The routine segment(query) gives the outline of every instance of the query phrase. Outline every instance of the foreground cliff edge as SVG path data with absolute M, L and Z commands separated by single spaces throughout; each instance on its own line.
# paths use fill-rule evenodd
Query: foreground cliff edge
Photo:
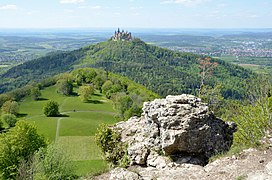
M 208 158 L 215 154 L 228 151 L 232 144 L 233 134 L 236 130 L 236 125 L 230 122 L 226 122 L 216 117 L 209 110 L 206 104 L 201 102 L 201 100 L 195 96 L 183 94 L 178 96 L 167 96 L 166 99 L 157 99 L 151 102 L 144 103 L 143 112 L 140 118 L 132 117 L 128 121 L 117 123 L 113 128 L 121 133 L 121 141 L 127 144 L 127 154 L 131 163 L 127 169 L 121 168 L 116 168 L 109 172 L 98 177 L 100 179 L 198 179 L 235 179 L 239 178 L 258 179 L 268 179 L 272 178 L 272 154 L 271 145 L 272 137 L 268 136 L 267 149 L 263 150 L 256 150 L 254 149 L 244 150 L 239 156 L 225 157 L 208 164 Z

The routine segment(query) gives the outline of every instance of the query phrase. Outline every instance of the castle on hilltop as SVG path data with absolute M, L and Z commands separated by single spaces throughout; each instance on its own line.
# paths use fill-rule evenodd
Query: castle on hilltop
M 120 31 L 119 27 L 117 31 L 116 30 L 114 36 L 111 37 L 111 40 L 118 41 L 129 41 L 133 39 L 132 34 L 131 36 L 131 32 L 126 31 L 126 33 L 124 30 Z

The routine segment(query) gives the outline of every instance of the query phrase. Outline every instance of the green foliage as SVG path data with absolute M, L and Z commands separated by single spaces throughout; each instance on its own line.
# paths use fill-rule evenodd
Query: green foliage
M 6 92 L 16 88 L 21 87 L 32 81 L 42 80 L 53 76 L 54 75 L 71 70 L 72 68 L 71 66 L 77 62 L 84 56 L 84 52 L 80 49 L 69 52 L 54 52 L 47 55 L 43 57 L 26 62 L 8 70 L 6 73 L 1 76 L 0 88 L 0 92 Z
M 68 79 L 60 79 L 57 83 L 58 88 L 57 91 L 59 93 L 67 96 L 72 94 L 73 90 L 73 86 L 72 81 L 71 81 Z
M 40 89 L 37 87 L 33 87 L 31 90 L 31 95 L 34 101 L 35 99 L 35 101 L 38 100 L 41 95 Z
M 154 91 L 162 96 L 170 94 L 180 94 L 182 93 L 197 94 L 199 87 L 199 82 L 201 82 L 199 63 L 197 59 L 201 56 L 188 53 L 182 53 L 169 50 L 149 45 L 138 39 L 131 41 L 108 41 L 85 47 L 75 51 L 69 52 L 62 52 L 51 54 L 45 57 L 30 61 L 10 69 L 0 77 L 4 83 L 0 83 L 0 92 L 9 90 L 15 87 L 19 87 L 34 79 L 40 79 L 54 75 L 62 72 L 66 72 L 75 67 L 87 67 L 102 68 L 108 71 L 124 75 Z M 220 60 L 211 59 L 218 64 L 213 70 L 212 76 L 205 80 L 205 84 L 213 87 L 217 84 L 222 84 L 222 89 L 221 93 L 224 98 L 241 99 L 245 99 L 247 92 L 244 88 L 245 80 L 255 75 L 250 71 L 242 68 L 236 65 L 230 64 Z M 79 71 L 74 73 L 73 79 L 79 84 L 83 81 L 94 83 L 98 87 L 108 79 L 101 76 L 99 79 L 92 70 L 85 69 L 84 72 Z M 110 80 L 116 86 L 108 93 L 107 97 L 110 98 L 113 93 L 120 92 L 120 87 L 117 83 Z
M 93 82 L 96 76 L 97 76 L 97 72 L 93 69 L 89 68 L 80 68 L 82 69 L 77 69 L 72 72 L 72 75 L 73 79 L 77 84 L 78 85 L 82 85 L 84 83 L 89 83 Z
M 63 150 L 63 149 L 56 144 L 50 144 L 47 148 L 43 148 L 41 149 L 36 153 L 34 158 L 35 160 L 34 164 L 36 166 L 34 174 L 34 179 L 47 179 L 51 180 L 70 179 L 75 179 L 75 174 L 74 176 L 75 169 L 69 157 Z
M 0 107 L 2 107 L 2 106 L 6 101 L 10 100 L 10 97 L 6 94 L 0 94 Z
M 0 120 L 0 133 L 3 128 L 4 130 L 3 125 L 3 121 L 2 123 L 3 120 L 4 119 Z
M 234 137 L 234 144 L 241 146 L 255 146 L 259 145 L 259 141 L 262 137 L 266 135 L 266 131 L 271 130 L 272 120 L 272 108 L 271 85 L 271 80 L 268 76 L 261 75 L 248 82 L 245 88 L 248 92 L 247 101 L 240 105 L 241 106 L 234 105 L 234 107 L 229 113 L 229 120 L 234 121 L 238 126 L 238 130 Z
M 222 108 L 225 102 L 224 100 L 224 96 L 223 98 L 221 92 L 222 87 L 221 85 L 217 85 L 214 87 L 207 86 L 203 85 L 200 90 L 200 98 L 201 98 L 203 102 L 207 103 L 208 106 L 210 110 L 211 110 L 216 114 L 214 115 L 219 116 L 224 112 L 220 112 L 222 111 Z
M 232 118 L 231 120 L 235 122 L 238 126 L 238 130 L 235 134 L 234 137 L 234 143 L 240 146 L 242 145 L 251 147 L 252 146 L 256 146 L 260 144 L 259 140 L 264 136 L 267 130 L 271 129 L 272 122 L 271 119 L 272 102 L 272 98 L 271 97 L 269 98 L 265 98 L 263 99 L 261 104 L 257 103 L 253 105 L 249 105 L 241 107 L 237 109 L 235 114 Z
M 103 93 L 106 94 L 109 94 L 110 90 L 111 90 L 111 89 L 113 85 L 113 83 L 109 80 L 108 80 L 102 85 L 102 89 L 101 87 Z M 111 97 L 108 95 L 108 99 L 109 98 Z
M 12 114 L 3 114 L 1 117 L 3 122 L 5 122 L 8 126 L 8 128 L 13 127 L 14 127 L 17 121 L 16 116 Z
M 82 101 L 83 102 L 88 102 L 91 96 L 94 92 L 94 87 L 90 85 L 86 85 L 84 86 L 80 86 L 78 90 L 78 94 L 80 98 Z
M 16 101 L 12 101 L 11 100 L 7 101 L 3 104 L 1 109 L 4 114 L 10 114 L 17 115 L 19 111 L 19 106 L 17 102 Z
M 100 147 L 105 159 L 106 160 L 114 165 L 119 165 L 117 166 L 123 165 L 121 166 L 126 166 L 130 163 L 129 162 L 127 155 L 126 145 L 121 142 L 120 140 L 121 136 L 120 133 L 104 124 L 101 124 L 97 131 L 96 136 L 95 134 L 97 146 L 98 145 Z
M 9 178 L 13 179 L 17 176 L 18 172 L 18 167 L 20 163 L 22 160 L 26 160 L 33 155 L 35 151 L 42 147 L 45 147 L 46 145 L 44 138 L 39 135 L 35 127 L 25 121 L 19 121 L 14 128 L 11 129 L 6 133 L 0 135 L 0 173 L 3 179 L 9 179 Z
M 97 88 L 96 90 L 102 91 L 106 96 L 107 98 L 112 100 L 115 108 L 118 112 L 122 120 L 127 119 L 132 116 L 137 116 L 141 115 L 143 102 L 152 100 L 160 96 L 148 90 L 144 87 L 126 78 L 112 73 L 108 73 L 102 70 L 89 68 L 85 68 L 81 69 L 77 69 L 72 72 L 71 75 L 77 84 L 83 84 L 87 83 L 90 85 L 79 86 L 78 93 L 83 102 L 88 102 L 89 97 L 89 93 L 92 92 L 90 87 Z M 90 74 L 87 76 L 83 73 Z M 91 77 L 93 78 L 86 78 Z
M 53 101 L 49 100 L 51 101 L 48 101 L 45 105 L 43 109 L 44 114 L 48 117 L 60 116 L 58 115 L 60 115 L 59 110 L 59 104 L 57 102 Z
M 114 106 L 114 107 L 119 113 L 122 119 L 126 118 L 124 117 L 125 112 L 129 110 L 132 106 L 133 105 L 133 101 L 129 96 L 124 93 L 116 93 L 112 98 Z M 127 118 L 129 118 L 129 117 L 125 117 Z

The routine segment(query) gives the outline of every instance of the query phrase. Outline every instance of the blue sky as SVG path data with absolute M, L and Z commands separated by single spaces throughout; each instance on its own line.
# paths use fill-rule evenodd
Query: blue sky
M 90 28 L 94 27 L 99 28 L 111 27 L 132 28 L 272 28 L 272 0 L 0 0 L 0 28 Z

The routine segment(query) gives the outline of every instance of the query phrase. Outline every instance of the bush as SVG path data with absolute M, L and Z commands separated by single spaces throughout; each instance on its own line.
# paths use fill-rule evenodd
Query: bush
M 101 149 L 105 160 L 109 162 L 114 165 L 126 167 L 129 163 L 129 160 L 127 154 L 126 145 L 124 144 L 120 141 L 121 137 L 120 133 L 108 127 L 107 125 L 103 124 L 98 128 L 96 135 L 95 134 L 97 144 Z
M 19 111 L 19 106 L 17 102 L 15 101 L 7 101 L 2 105 L 2 109 L 1 107 L 3 113 L 8 114 L 10 114 L 17 115 Z
M 3 123 L 4 122 L 0 121 L 0 133 L 2 129 L 3 131 L 4 127 L 3 129 Z
M 267 131 L 271 130 L 272 120 L 271 121 L 272 113 L 272 97 L 266 98 L 268 97 L 261 99 L 259 102 L 252 105 L 243 106 L 236 110 L 235 115 L 230 119 L 233 121 L 237 124 L 238 128 L 238 130 L 234 135 L 234 145 L 243 146 L 249 146 L 247 147 L 258 146 L 260 143 L 260 139 L 265 136 Z
M 31 95 L 33 99 L 33 100 L 37 101 L 41 95 L 40 89 L 38 87 L 34 87 L 32 88 L 31 89 Z
M 88 102 L 89 100 L 89 99 L 94 92 L 94 87 L 89 85 L 84 85 L 86 86 L 80 86 L 78 90 L 78 94 L 80 98 L 82 101 L 83 102 Z
M 12 114 L 3 114 L 5 115 L 1 115 L 3 116 L 1 117 L 3 122 L 4 122 L 8 125 L 9 129 L 10 127 L 14 127 L 17 121 L 16 116 Z
M 68 96 L 72 94 L 73 90 L 73 86 L 72 81 L 65 79 L 60 79 L 57 83 L 57 92 L 64 95 Z
M 60 115 L 59 110 L 59 104 L 57 102 L 53 101 L 49 100 L 51 101 L 48 101 L 45 105 L 43 109 L 44 114 L 48 117 L 60 116 L 58 115 Z
M 74 167 L 70 159 L 67 154 L 65 154 L 61 148 L 56 144 L 51 144 L 46 148 L 40 149 L 35 155 L 34 160 L 34 164 L 36 171 L 35 173 L 34 171 L 34 179 L 40 179 L 38 178 L 45 179 L 55 180 L 64 179 L 75 179 L 74 171 Z
M 43 137 L 38 134 L 36 129 L 33 125 L 28 123 L 25 121 L 19 121 L 14 128 L 10 129 L 7 133 L 0 134 L 0 145 L 1 143 L 0 150 L 0 179 L 15 179 L 18 173 L 18 169 L 19 165 L 23 160 L 28 160 L 39 148 L 47 146 Z

